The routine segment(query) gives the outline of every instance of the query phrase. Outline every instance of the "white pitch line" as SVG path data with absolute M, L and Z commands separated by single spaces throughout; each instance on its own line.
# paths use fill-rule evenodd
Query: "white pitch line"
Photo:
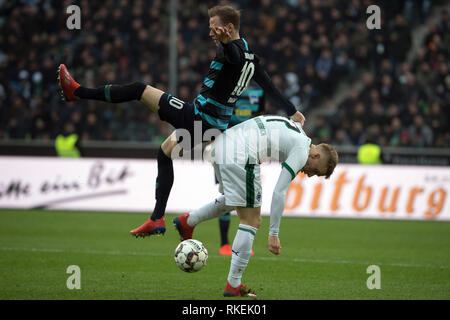
M 446 265 L 419 264 L 398 263 L 382 262 L 369 262 L 359 261 L 337 260 L 313 259 L 294 258 L 292 259 L 272 257 L 253 257 L 250 259 L 271 260 L 280 260 L 297 262 L 306 263 L 331 264 L 355 264 L 368 266 L 372 265 L 385 266 L 401 267 L 416 268 L 431 268 L 450 269 L 450 266 Z
M 284 261 L 306 263 L 333 264 L 353 264 L 369 266 L 370 265 L 401 267 L 412 268 L 427 268 L 450 269 L 449 265 L 418 264 L 379 262 L 370 262 L 358 261 L 340 260 L 310 259 L 295 258 L 291 259 L 282 257 L 262 257 L 254 256 L 250 259 L 255 260 Z M 166 257 L 169 256 L 165 254 L 146 252 L 148 253 L 128 251 L 114 251 L 92 250 L 78 250 L 68 249 L 46 248 L 11 247 L 0 247 L 0 251 L 16 251 L 37 252 L 60 253 L 75 253 L 101 255 L 115 255 L 113 256 L 122 255 L 145 256 L 151 256 Z M 217 255 L 213 254 L 208 256 L 214 257 L 227 258 L 226 256 Z

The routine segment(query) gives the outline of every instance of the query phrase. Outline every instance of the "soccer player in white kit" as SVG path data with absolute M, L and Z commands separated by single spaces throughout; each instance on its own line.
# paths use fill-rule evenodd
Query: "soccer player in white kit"
M 316 176 L 324 176 L 328 178 L 333 172 L 338 160 L 338 156 L 335 148 L 327 144 L 312 145 L 310 138 L 306 135 L 300 124 L 282 116 L 259 116 L 241 123 L 229 129 L 217 138 L 212 147 L 211 158 L 219 184 L 219 191 L 223 194 L 212 202 L 195 211 L 176 217 L 173 222 L 180 234 L 182 240 L 191 239 L 194 228 L 200 222 L 218 217 L 236 208 L 240 223 L 232 247 L 232 259 L 226 286 L 224 292 L 224 296 L 256 296 L 247 287 L 241 283 L 241 278 L 249 260 L 255 235 L 261 223 L 260 209 L 261 205 L 261 195 L 260 164 L 269 160 L 282 162 L 282 169 L 273 193 L 270 214 L 270 229 L 268 239 L 268 250 L 275 254 L 279 254 L 281 248 L 278 236 L 281 217 L 284 209 L 286 193 L 290 183 L 300 171 L 309 177 Z

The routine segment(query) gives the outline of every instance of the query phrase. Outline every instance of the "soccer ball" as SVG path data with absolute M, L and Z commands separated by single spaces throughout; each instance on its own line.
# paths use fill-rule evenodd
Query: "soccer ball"
M 188 239 L 180 243 L 175 250 L 174 257 L 176 263 L 178 267 L 182 270 L 186 272 L 196 272 L 203 268 L 206 265 L 208 257 L 208 253 L 206 248 L 200 241 L 192 239 Z

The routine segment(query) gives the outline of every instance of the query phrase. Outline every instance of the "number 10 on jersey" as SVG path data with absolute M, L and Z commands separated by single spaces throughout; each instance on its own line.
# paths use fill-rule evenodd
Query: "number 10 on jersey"
M 246 61 L 241 71 L 241 74 L 237 84 L 235 88 L 232 93 L 232 96 L 240 96 L 245 89 L 248 85 L 254 73 L 255 69 L 254 63 L 250 61 Z

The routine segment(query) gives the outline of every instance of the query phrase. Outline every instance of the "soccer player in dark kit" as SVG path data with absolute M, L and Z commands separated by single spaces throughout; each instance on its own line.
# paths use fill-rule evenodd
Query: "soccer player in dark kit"
M 199 93 L 192 103 L 188 103 L 145 83 L 139 82 L 123 85 L 108 84 L 94 89 L 84 87 L 77 83 L 69 73 L 65 65 L 61 64 L 58 69 L 58 83 L 67 101 L 74 101 L 80 99 L 90 99 L 116 103 L 138 100 L 159 115 L 160 119 L 168 122 L 177 129 L 163 142 L 157 156 L 158 168 L 158 173 L 156 181 L 156 202 L 154 210 L 151 216 L 144 224 L 129 232 L 135 236 L 146 236 L 156 234 L 164 234 L 166 230 L 164 216 L 168 198 L 174 181 L 174 176 L 172 159 L 179 154 L 174 151 L 180 140 L 181 132 L 186 131 L 190 134 L 191 149 L 197 141 L 203 142 L 202 137 L 206 130 L 213 129 L 223 131 L 227 129 L 236 102 L 249 83 L 252 78 L 264 91 L 267 96 L 278 106 L 284 109 L 291 119 L 302 124 L 306 120 L 301 112 L 297 111 L 293 104 L 280 93 L 271 80 L 267 73 L 260 64 L 259 57 L 251 51 L 246 40 L 239 35 L 240 17 L 240 12 L 231 6 L 216 6 L 208 10 L 210 35 L 217 47 L 216 55 L 212 61 Z M 201 131 L 193 130 L 201 123 Z M 194 137 L 194 132 L 201 133 L 201 137 Z M 185 139 L 184 134 L 181 139 Z

